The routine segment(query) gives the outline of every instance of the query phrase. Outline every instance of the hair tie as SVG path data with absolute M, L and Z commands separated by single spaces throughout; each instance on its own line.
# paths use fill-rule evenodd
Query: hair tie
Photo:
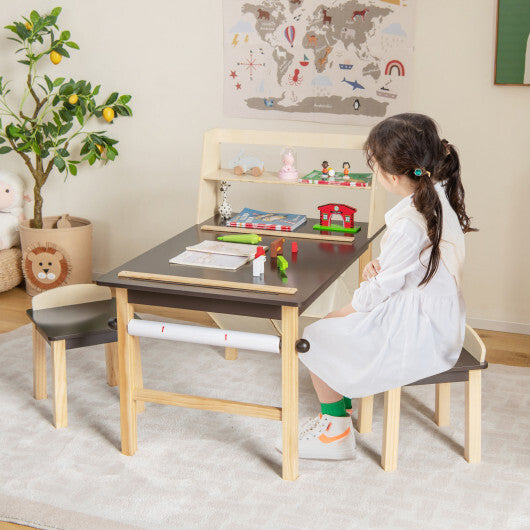
M 414 171 L 414 175 L 418 177 L 425 176 L 429 177 L 430 178 L 431 173 L 423 168 L 416 168 Z

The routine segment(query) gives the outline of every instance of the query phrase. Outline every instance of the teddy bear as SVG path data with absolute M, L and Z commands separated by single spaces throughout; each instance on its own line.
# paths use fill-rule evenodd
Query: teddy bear
M 23 208 L 24 201 L 30 201 L 30 196 L 24 193 L 25 183 L 20 177 L 13 173 L 5 171 L 0 171 L 0 250 L 6 249 L 19 245 L 19 235 L 18 228 L 19 222 L 25 219 Z

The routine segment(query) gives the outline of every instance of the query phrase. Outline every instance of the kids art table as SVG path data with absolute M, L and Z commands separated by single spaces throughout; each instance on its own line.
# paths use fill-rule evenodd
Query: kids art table
M 119 359 L 120 413 L 121 423 L 121 452 L 126 455 L 133 455 L 137 449 L 136 402 L 148 402 L 231 413 L 282 421 L 283 453 L 282 478 L 294 481 L 298 475 L 298 360 L 295 344 L 298 338 L 299 316 L 347 269 L 359 258 L 364 262 L 368 258 L 372 241 L 384 227 L 368 235 L 367 223 L 355 223 L 362 228 L 351 243 L 351 234 L 345 234 L 345 243 L 334 240 L 312 240 L 299 237 L 285 238 L 284 255 L 289 263 L 287 271 L 287 283 L 283 283 L 275 264 L 268 255 L 263 279 L 252 277 L 252 262 L 235 271 L 220 270 L 169 264 L 169 260 L 189 246 L 226 233 L 207 230 L 201 230 L 201 226 L 216 226 L 220 222 L 216 216 L 190 228 L 99 278 L 97 283 L 116 288 Z M 180 394 L 137 387 L 134 380 L 134 354 L 139 340 L 128 333 L 128 323 L 134 316 L 134 304 L 186 309 L 281 320 L 282 407 L 230 401 L 221 399 Z M 123 276 L 123 271 L 152 275 L 177 276 L 193 280 L 215 282 L 216 287 L 139 279 Z M 223 282 L 251 284 L 259 289 L 263 286 L 290 288 L 295 292 L 266 292 L 223 287 Z M 317 219 L 308 219 L 306 224 L 297 230 L 297 234 L 310 234 Z M 284 234 L 276 232 L 263 236 L 262 244 L 267 245 Z M 291 254 L 290 241 L 298 242 L 298 254 Z

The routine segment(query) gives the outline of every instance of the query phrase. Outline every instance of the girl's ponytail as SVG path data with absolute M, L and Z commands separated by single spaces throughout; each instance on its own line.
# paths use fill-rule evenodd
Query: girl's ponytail
M 443 222 L 442 206 L 437 192 L 431 179 L 431 173 L 423 168 L 416 168 L 413 172 L 411 178 L 417 182 L 416 190 L 412 197 L 414 205 L 418 211 L 422 214 L 426 222 L 427 234 L 432 246 L 423 249 L 431 248 L 431 251 L 425 275 L 419 285 L 420 286 L 429 282 L 436 272 L 438 268 L 441 256 L 440 245 L 440 241 L 442 236 Z
M 470 219 L 465 211 L 464 192 L 460 175 L 460 162 L 456 149 L 446 140 L 441 140 L 436 125 L 432 119 L 422 114 L 404 113 L 387 118 L 374 127 L 370 132 L 365 144 L 368 165 L 373 169 L 376 163 L 383 172 L 390 175 L 406 176 L 414 182 L 413 204 L 425 219 L 428 235 L 431 245 L 425 249 L 432 248 L 425 276 L 419 285 L 426 284 L 436 273 L 441 257 L 440 245 L 443 219 L 442 206 L 434 184 L 442 181 L 449 203 L 456 213 L 463 232 L 476 230 L 470 227 Z
M 470 227 L 470 218 L 466 213 L 464 200 L 465 194 L 461 179 L 460 162 L 458 154 L 454 146 L 449 143 L 446 139 L 442 139 L 443 154 L 435 169 L 435 174 L 436 178 L 444 183 L 446 195 L 451 206 L 456 213 L 462 229 L 464 233 L 478 230 Z

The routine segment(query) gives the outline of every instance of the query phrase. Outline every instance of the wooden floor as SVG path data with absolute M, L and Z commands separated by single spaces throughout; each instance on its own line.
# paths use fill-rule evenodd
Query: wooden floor
M 487 353 L 487 361 L 491 363 L 505 364 L 513 366 L 530 367 L 530 335 L 508 333 L 484 330 L 476 330 L 485 342 Z M 0 334 L 29 323 L 25 310 L 31 307 L 31 297 L 20 287 L 0 294 Z M 210 326 L 215 325 L 208 314 L 204 312 L 164 308 L 154 308 L 146 306 L 137 306 L 137 311 L 155 314 L 160 316 L 196 322 L 203 325 Z

